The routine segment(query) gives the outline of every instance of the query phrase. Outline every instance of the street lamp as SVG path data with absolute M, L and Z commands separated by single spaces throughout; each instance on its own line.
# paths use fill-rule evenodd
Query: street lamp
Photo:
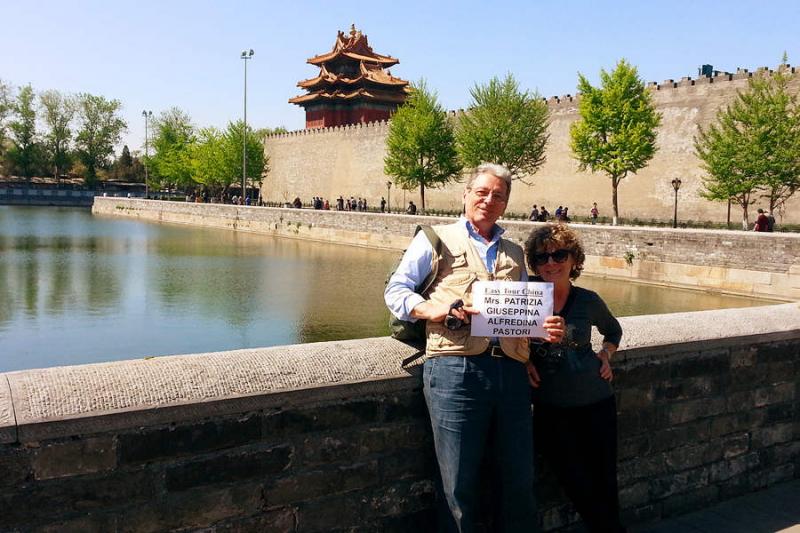
M 681 186 L 682 181 L 678 178 L 674 178 L 671 183 L 675 192 L 674 201 L 674 209 L 673 228 L 677 228 L 677 213 L 678 191 Z
M 244 60 L 244 116 L 243 139 L 243 163 L 242 184 L 242 188 L 241 203 L 246 196 L 246 148 L 247 126 L 247 61 L 253 57 L 254 53 L 253 48 L 248 50 L 243 50 L 240 57 Z
M 145 198 L 146 200 L 149 194 L 148 183 L 149 182 L 148 175 L 148 168 L 147 163 L 149 156 L 148 131 L 148 122 L 150 118 L 151 120 L 153 115 L 152 111 L 142 110 L 142 115 L 145 119 L 145 158 L 144 162 L 145 178 Z
M 387 189 L 387 197 L 388 213 L 391 213 L 391 202 L 390 191 L 392 183 L 391 181 L 387 181 L 386 183 Z

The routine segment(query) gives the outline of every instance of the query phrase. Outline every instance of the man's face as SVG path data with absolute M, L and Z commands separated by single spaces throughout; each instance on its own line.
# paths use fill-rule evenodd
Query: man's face
M 470 189 L 465 190 L 464 195 L 465 215 L 467 219 L 475 225 L 492 224 L 504 213 L 508 199 L 508 192 L 506 182 L 492 174 L 484 173 L 478 176 L 472 184 Z

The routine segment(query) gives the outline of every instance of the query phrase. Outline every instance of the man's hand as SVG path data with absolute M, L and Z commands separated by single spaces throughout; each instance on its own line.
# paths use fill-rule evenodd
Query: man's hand
M 464 306 L 450 311 L 450 306 L 446 304 L 436 304 L 429 300 L 419 304 L 412 310 L 411 315 L 414 318 L 427 320 L 431 322 L 443 322 L 448 313 L 463 321 L 467 325 L 470 321 L 468 316 L 480 313 L 479 311 L 470 306 Z
M 543 326 L 548 335 L 545 339 L 545 341 L 555 344 L 560 343 L 564 338 L 566 327 L 564 318 L 559 316 L 549 316 L 544 321 Z

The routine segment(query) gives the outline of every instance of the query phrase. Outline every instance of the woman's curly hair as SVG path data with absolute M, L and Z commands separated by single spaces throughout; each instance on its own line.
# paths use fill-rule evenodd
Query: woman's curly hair
M 577 233 L 565 224 L 549 224 L 534 229 L 529 236 L 525 244 L 525 253 L 529 269 L 538 275 L 537 269 L 534 263 L 534 254 L 543 253 L 550 250 L 566 249 L 570 251 L 575 262 L 570 273 L 570 278 L 574 280 L 579 277 L 584 266 L 585 254 Z

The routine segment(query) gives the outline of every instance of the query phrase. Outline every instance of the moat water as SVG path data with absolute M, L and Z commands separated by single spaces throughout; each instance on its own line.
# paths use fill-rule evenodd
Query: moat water
M 93 216 L 88 209 L 70 208 L 0 206 L 0 371 L 100 362 L 169 354 L 209 352 L 245 348 L 388 335 L 387 316 L 382 297 L 385 280 L 399 253 L 208 229 Z M 599 279 L 583 275 L 577 283 L 600 293 L 618 316 L 763 305 L 765 301 Z

